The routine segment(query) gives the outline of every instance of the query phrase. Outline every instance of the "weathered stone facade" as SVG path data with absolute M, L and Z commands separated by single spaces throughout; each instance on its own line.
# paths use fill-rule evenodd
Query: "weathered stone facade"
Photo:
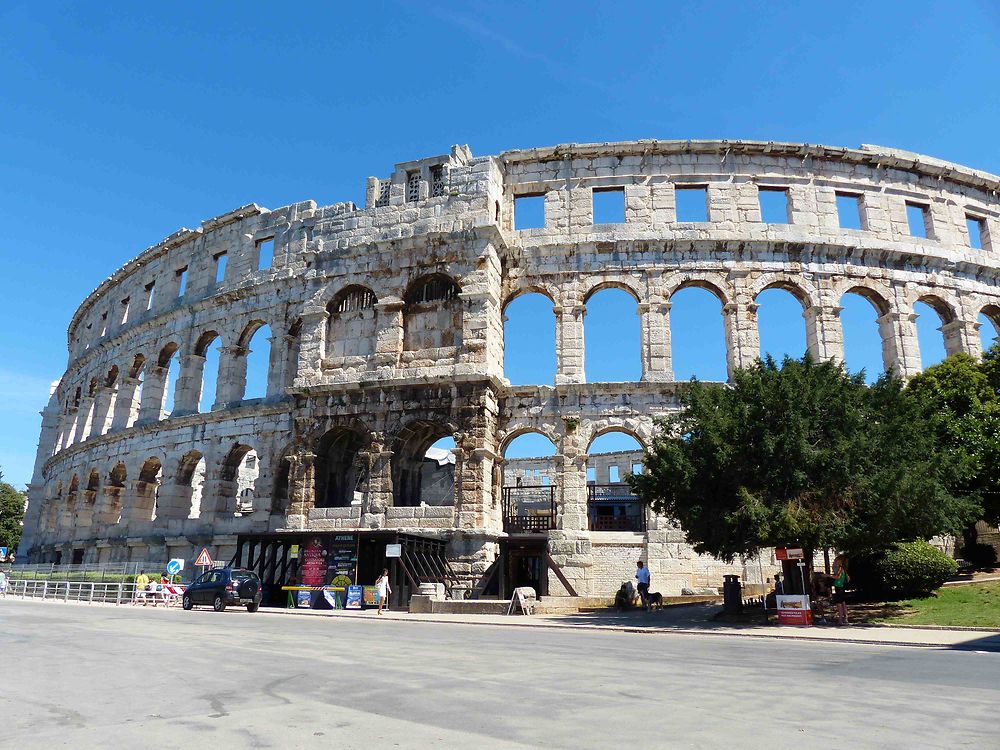
M 588 445 L 607 430 L 623 430 L 648 445 L 656 416 L 675 408 L 669 324 L 671 296 L 690 285 L 709 289 L 723 304 L 730 368 L 752 363 L 759 351 L 755 298 L 773 286 L 792 291 L 803 305 L 809 351 L 818 358 L 842 357 L 839 299 L 847 292 L 861 293 L 878 309 L 885 364 L 906 376 L 920 370 L 913 304 L 926 300 L 941 315 L 947 352 L 979 353 L 978 314 L 1000 322 L 1000 181 L 994 176 L 914 154 L 876 147 L 849 149 L 797 144 L 726 141 L 643 141 L 523 150 L 475 159 L 465 146 L 438 157 L 400 164 L 387 179 L 368 178 L 366 205 L 299 203 L 272 211 L 250 205 L 169 236 L 120 268 L 84 301 L 68 327 L 69 364 L 45 409 L 21 552 L 33 560 L 165 559 L 204 545 L 226 560 L 240 532 L 391 528 L 443 536 L 459 575 L 475 583 L 491 565 L 504 535 L 499 499 L 504 447 L 527 430 L 544 434 L 556 444 L 557 523 L 548 534 L 550 556 L 579 594 L 603 594 L 631 575 L 637 554 L 648 558 L 661 591 L 718 582 L 727 566 L 696 556 L 666 519 L 650 517 L 645 533 L 598 532 L 588 528 L 586 470 Z M 640 383 L 586 383 L 582 324 L 590 296 L 610 286 L 634 296 L 641 320 L 643 369 Z M 504 307 L 529 290 L 549 297 L 556 317 L 556 385 L 512 386 L 503 378 Z M 443 506 L 420 503 L 420 464 L 429 445 L 445 435 L 456 439 L 454 502 Z M 264 323 L 272 330 L 266 398 L 245 400 L 247 355 Z M 221 337 L 222 349 L 214 407 L 199 413 L 206 349 Z M 593 224 L 593 192 L 622 191 L 624 223 Z M 513 221 L 516 199 L 544 195 L 544 227 L 518 230 Z M 678 222 L 676 190 L 705 189 L 705 222 Z M 788 223 L 762 223 L 757 193 L 777 189 L 787 197 Z M 840 228 L 837 195 L 856 199 L 862 229 Z M 911 236 L 906 205 L 922 208 L 927 238 Z M 171 414 L 163 409 L 173 360 L 180 361 Z M 260 460 L 251 493 L 244 480 L 250 455 Z M 982 248 L 972 249 L 967 220 L 980 228 Z M 551 593 L 565 590 L 550 572 Z

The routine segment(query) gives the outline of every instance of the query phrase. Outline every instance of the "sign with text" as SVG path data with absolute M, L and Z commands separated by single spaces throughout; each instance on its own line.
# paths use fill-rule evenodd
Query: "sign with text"
M 362 609 L 362 598 L 363 596 L 362 587 L 358 585 L 350 585 L 347 590 L 346 609 Z
M 786 625 L 807 626 L 812 625 L 811 609 L 809 596 L 797 595 L 780 595 L 775 598 L 778 611 L 778 625 Z
M 400 558 L 402 551 L 402 544 L 387 544 L 385 554 L 386 558 Z
M 301 584 L 305 586 L 321 586 L 325 585 L 326 561 L 327 553 L 319 537 L 313 537 L 301 552 L 300 577 Z
M 778 561 L 795 560 L 800 560 L 804 559 L 804 550 L 800 548 L 779 547 L 775 549 L 775 556 Z

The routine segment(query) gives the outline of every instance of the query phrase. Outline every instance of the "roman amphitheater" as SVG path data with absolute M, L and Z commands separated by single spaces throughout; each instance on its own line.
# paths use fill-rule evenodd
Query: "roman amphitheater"
M 365 205 L 300 203 L 272 210 L 251 204 L 173 234 L 123 265 L 85 299 L 68 325 L 68 365 L 45 408 L 21 551 L 30 561 L 70 563 L 188 558 L 206 546 L 216 558 L 256 567 L 270 585 L 294 579 L 300 545 L 355 545 L 354 577 L 369 583 L 389 544 L 402 548 L 391 560 L 401 599 L 422 582 L 441 582 L 459 596 L 509 596 L 513 584 L 531 584 L 547 595 L 607 595 L 633 576 L 635 559 L 649 560 L 656 589 L 666 593 L 719 584 L 724 573 L 759 581 L 759 560 L 728 565 L 693 553 L 679 528 L 640 505 L 623 482 L 642 454 L 588 455 L 594 440 L 617 430 L 648 447 L 659 416 L 677 408 L 670 321 L 673 296 L 695 286 L 719 299 L 730 372 L 759 356 L 758 295 L 778 287 L 801 302 L 808 352 L 820 359 L 844 357 L 840 309 L 845 294 L 861 295 L 873 308 L 885 366 L 907 377 L 921 369 L 915 306 L 926 302 L 938 316 L 946 352 L 980 353 L 980 316 L 1000 325 L 1000 179 L 937 159 L 881 147 L 840 148 L 803 144 L 738 141 L 638 141 L 517 150 L 479 158 L 462 145 L 443 155 L 398 164 L 388 176 L 367 178 Z M 590 382 L 585 371 L 585 317 L 593 297 L 612 287 L 634 298 L 641 343 L 641 378 L 633 382 Z M 556 363 L 554 382 L 515 386 L 504 374 L 505 312 L 513 299 L 542 294 L 551 304 Z M 504 459 L 510 442 L 534 432 L 553 442 L 552 457 Z M 256 398 L 245 392 L 250 352 L 267 357 L 266 390 Z M 613 224 L 594 216 L 597 201 L 620 207 Z M 777 200 L 784 214 L 768 221 L 760 205 Z M 210 350 L 217 352 L 217 373 L 205 371 Z M 450 436 L 454 450 L 429 450 Z M 532 205 L 540 218 L 525 227 Z

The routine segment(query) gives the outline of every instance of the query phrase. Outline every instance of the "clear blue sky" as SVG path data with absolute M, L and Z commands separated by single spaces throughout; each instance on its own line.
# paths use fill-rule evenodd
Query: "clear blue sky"
M 476 154 L 556 143 L 648 138 L 750 138 L 856 146 L 863 142 L 898 146 L 1000 173 L 996 136 L 1000 115 L 1000 5 L 995 1 L 940 3 L 772 3 L 663 4 L 422 2 L 352 3 L 42 3 L 13 0 L 0 4 L 0 297 L 5 315 L 0 331 L 0 466 L 17 485 L 29 480 L 39 422 L 49 383 L 65 369 L 65 327 L 80 300 L 125 260 L 179 228 L 253 201 L 272 208 L 305 199 L 362 202 L 366 175 L 384 175 L 397 162 L 444 152 L 454 143 L 468 143 Z M 700 314 L 717 303 L 693 293 L 691 302 L 674 308 L 675 368 L 680 376 L 722 377 L 721 323 Z M 626 350 L 587 362 L 590 379 L 612 378 L 611 365 L 637 371 L 637 331 L 608 337 L 609 321 L 632 320 L 635 305 L 610 293 L 588 317 L 588 342 Z M 772 351 L 802 349 L 799 309 L 778 295 L 761 310 L 765 344 Z M 849 358 L 878 366 L 870 347 L 848 332 Z M 844 314 L 863 319 L 868 310 L 849 308 Z

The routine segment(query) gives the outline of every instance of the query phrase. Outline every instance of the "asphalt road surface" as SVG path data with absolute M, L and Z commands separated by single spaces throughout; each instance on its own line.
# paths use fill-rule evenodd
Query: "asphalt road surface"
M 233 611 L 143 609 L 0 600 L 0 748 L 366 748 L 769 748 L 998 748 L 997 707 L 1000 703 L 1000 653 L 673 634 L 648 634 L 281 616 Z

